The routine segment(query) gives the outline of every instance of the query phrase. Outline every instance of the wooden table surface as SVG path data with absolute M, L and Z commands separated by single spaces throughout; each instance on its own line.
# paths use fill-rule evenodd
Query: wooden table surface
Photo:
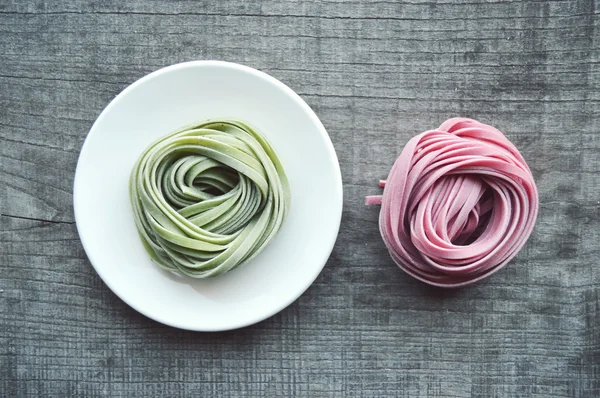
M 492 397 L 600 397 L 600 172 L 600 32 L 597 1 L 402 1 L 384 0 L 228 1 L 0 1 L 0 370 L 0 397 L 185 397 L 189 396 Z M 217 59 L 238 62 L 267 72 L 297 91 L 317 113 L 330 134 L 341 164 L 344 186 L 344 211 L 340 233 L 330 260 L 312 287 L 289 308 L 259 324 L 233 332 L 206 334 L 176 330 L 147 319 L 119 300 L 96 275 L 79 241 L 72 208 L 73 179 L 79 151 L 94 120 L 110 100 L 133 81 L 162 66 L 193 59 Z M 458 115 L 472 117 L 500 128 L 522 151 L 538 183 L 541 205 L 537 225 L 525 248 L 505 269 L 476 286 L 450 291 L 428 287 L 401 272 L 388 257 L 377 228 L 378 208 L 364 207 L 364 196 L 380 192 L 378 186 L 409 137 Z

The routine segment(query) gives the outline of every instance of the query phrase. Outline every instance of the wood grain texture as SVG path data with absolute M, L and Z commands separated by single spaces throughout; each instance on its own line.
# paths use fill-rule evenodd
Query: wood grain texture
M 600 397 L 600 73 L 599 3 L 593 0 L 565 1 L 470 0 L 466 1 L 323 0 L 246 2 L 242 1 L 0 1 L 0 348 L 0 397 L 185 397 L 189 396 L 492 397 Z M 78 153 L 89 128 L 104 106 L 127 85 L 158 67 L 192 59 L 220 59 L 243 63 L 271 74 L 293 88 L 314 108 L 330 134 L 340 160 L 344 183 L 344 212 L 339 238 L 329 262 L 313 286 L 294 304 L 269 320 L 239 331 L 209 334 L 179 331 L 150 321 L 125 305 L 100 280 L 84 255 L 73 220 L 72 185 Z M 379 192 L 378 186 L 409 137 L 460 114 L 500 127 L 523 153 L 539 185 L 541 205 L 539 221 L 528 244 L 511 264 L 488 280 L 463 290 L 445 291 L 420 284 L 398 270 L 387 255 L 377 229 L 378 209 L 363 206 L 364 196 Z

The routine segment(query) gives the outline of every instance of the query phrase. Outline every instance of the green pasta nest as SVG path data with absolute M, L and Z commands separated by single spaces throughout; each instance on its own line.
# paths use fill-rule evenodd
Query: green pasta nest
M 154 142 L 141 155 L 134 167 L 130 179 L 129 191 L 136 225 L 145 247 L 154 262 L 164 269 L 196 278 L 202 278 L 220 275 L 252 259 L 272 240 L 280 229 L 290 207 L 290 188 L 284 169 L 266 138 L 258 131 L 241 122 L 233 120 L 209 120 L 182 128 Z

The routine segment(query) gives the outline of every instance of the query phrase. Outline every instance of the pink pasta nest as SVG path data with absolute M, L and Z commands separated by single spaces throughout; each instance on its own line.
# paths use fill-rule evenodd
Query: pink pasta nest
M 538 212 L 538 193 L 531 171 L 516 147 L 496 128 L 468 118 L 454 118 L 446 121 L 437 129 L 421 133 L 410 140 L 393 166 L 387 180 L 379 182 L 384 189 L 382 196 L 370 196 L 366 198 L 366 205 L 381 205 L 379 224 L 381 234 L 392 258 L 400 268 L 421 281 L 440 287 L 459 287 L 481 280 L 502 268 L 519 252 L 532 232 Z

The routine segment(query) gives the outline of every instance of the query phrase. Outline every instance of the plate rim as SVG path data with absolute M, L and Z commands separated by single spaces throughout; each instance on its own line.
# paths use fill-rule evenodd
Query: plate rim
M 201 332 L 216 332 L 240 329 L 263 321 L 275 315 L 285 309 L 302 296 L 320 275 L 332 253 L 338 237 L 343 211 L 343 184 L 341 170 L 337 155 L 331 139 L 324 126 L 312 108 L 293 90 L 281 81 L 266 73 L 251 67 L 237 63 L 217 60 L 194 60 L 174 64 L 163 67 L 145 75 L 130 84 L 112 98 L 99 114 L 87 133 L 78 156 L 73 185 L 73 209 L 77 232 L 87 258 L 97 274 L 107 287 L 122 301 L 139 313 L 161 324 L 180 329 Z M 100 267 L 96 265 L 97 259 L 93 259 L 80 225 L 81 219 L 82 204 L 78 194 L 82 188 L 80 168 L 80 163 L 90 149 L 89 138 L 121 97 L 125 96 L 130 91 L 150 80 L 162 75 L 179 69 L 192 68 L 199 66 L 214 66 L 228 68 L 248 73 L 277 86 L 293 99 L 295 103 L 301 107 L 315 125 L 324 140 L 325 148 L 329 158 L 333 161 L 333 170 L 336 182 L 335 187 L 339 194 L 335 203 L 336 219 L 334 236 L 319 262 L 322 263 L 300 288 L 298 294 L 294 294 L 284 300 L 278 300 L 279 304 L 268 311 L 261 312 L 242 321 L 225 327 L 187 324 L 179 321 L 161 317 L 123 296 L 112 284 L 109 278 Z

